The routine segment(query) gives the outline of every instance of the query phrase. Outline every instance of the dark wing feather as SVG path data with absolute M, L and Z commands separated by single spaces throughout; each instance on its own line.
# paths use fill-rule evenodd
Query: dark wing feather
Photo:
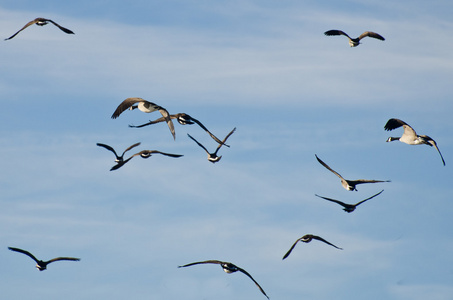
M 171 157 L 181 157 L 184 155 L 174 154 L 166 153 L 156 150 L 144 150 L 147 151 L 149 153 L 156 153 Z
M 236 126 L 221 142 L 217 147 L 216 152 L 215 150 L 214 155 L 217 155 L 217 153 L 221 147 L 223 145 L 224 145 L 228 138 L 235 132 L 236 128 Z
M 387 182 L 392 182 L 389 180 L 375 180 L 363 179 L 360 179 L 356 180 L 348 180 L 348 182 L 352 185 L 354 185 L 366 183 L 370 183 Z
M 133 98 L 128 98 L 123 101 L 117 108 L 114 112 L 111 117 L 113 119 L 115 119 L 120 116 L 120 114 L 129 108 L 135 103 L 145 101 L 144 99 L 136 97 L 131 97 Z
M 360 40 L 365 37 L 370 37 L 378 39 L 384 41 L 385 39 L 385 38 L 378 34 L 374 32 L 368 31 L 367 31 L 363 33 L 357 38 Z
M 38 260 L 34 255 L 27 251 L 17 248 L 12 247 L 8 247 L 9 250 L 19 252 L 24 254 L 28 256 L 34 260 L 34 261 L 38 263 Z
M 265 296 L 269 299 L 269 298 L 265 292 L 255 279 L 246 271 L 244 269 L 237 267 L 239 269 L 237 270 L 241 272 L 250 278 L 256 285 Z
M 286 259 L 290 254 L 295 247 L 296 245 L 301 239 L 297 239 L 291 247 L 283 257 L 282 260 Z
M 124 150 L 123 155 L 128 151 L 135 147 L 139 146 L 141 143 L 139 142 L 137 143 L 136 143 L 130 146 L 126 149 Z
M 59 29 L 68 34 L 74 34 L 74 32 L 66 28 L 61 26 L 55 22 L 49 19 L 47 21 L 51 22 L 53 24 L 59 28 Z
M 318 158 L 316 154 L 315 155 L 315 156 L 319 163 L 323 165 L 326 168 L 336 175 L 341 179 L 344 179 L 340 174 L 332 169 L 325 163 L 319 158 Z
M 399 119 L 394 118 L 390 118 L 384 127 L 384 128 L 386 131 L 390 131 L 400 127 L 404 125 L 410 126 L 408 124 L 403 121 Z
M 230 147 L 229 145 L 223 144 L 225 143 L 219 140 L 221 139 L 219 139 L 206 128 L 201 122 L 194 118 L 190 117 L 190 121 L 191 120 L 197 124 L 204 130 L 218 143 L 222 145 L 225 145 L 226 147 Z
M 98 143 L 95 145 L 106 148 L 108 150 L 113 152 L 117 158 L 117 159 L 119 158 L 115 150 L 110 146 L 105 144 L 99 143 Z
M 124 165 L 130 160 L 134 157 L 134 155 L 125 160 L 119 162 L 114 166 L 109 170 L 111 171 L 116 170 L 123 166 Z
M 420 137 L 424 138 L 428 143 L 427 145 L 432 146 L 434 146 L 437 150 L 442 160 L 444 166 L 445 166 L 445 162 L 443 157 L 438 147 L 436 142 L 433 139 L 426 135 L 421 135 Z
M 175 130 L 173 122 L 171 119 L 169 112 L 164 108 L 160 106 L 157 106 L 158 111 L 160 112 L 165 119 L 174 139 L 175 139 Z
M 350 205 L 345 203 L 338 200 L 333 199 L 317 195 L 316 193 L 315 196 L 322 198 L 329 201 L 334 202 L 346 208 L 347 207 L 352 205 Z
M 166 119 L 165 117 L 161 117 L 153 121 L 150 120 L 149 122 L 144 124 L 135 126 L 133 125 L 129 125 L 129 127 L 134 128 L 139 128 L 154 124 L 159 123 L 167 120 Z
M 323 242 L 334 247 L 338 249 L 343 250 L 343 249 L 338 247 L 322 238 L 318 236 L 313 235 L 312 238 Z
M 180 266 L 177 267 L 179 268 L 186 267 L 199 264 L 220 264 L 224 263 L 224 262 L 216 260 L 207 260 L 205 261 L 195 262 Z
M 18 31 L 14 34 L 8 38 L 4 39 L 7 40 L 14 38 L 17 34 L 25 29 L 30 26 L 36 23 L 41 20 L 42 20 L 41 18 L 37 18 L 29 22 Z
M 350 40 L 350 37 L 344 32 L 340 30 L 330 30 L 323 33 L 327 36 L 332 36 L 343 35 L 349 38 Z
M 210 154 L 208 150 L 200 143 L 194 138 L 189 134 L 187 134 L 189 137 L 190 138 L 194 141 L 202 148 L 206 151 L 207 154 Z
M 56 257 L 58 258 L 54 258 L 48 261 L 47 262 L 47 263 L 51 263 L 57 261 L 65 260 L 70 261 L 80 261 L 80 259 L 79 258 L 65 257 Z
M 355 206 L 357 206 L 364 202 L 373 198 L 377 196 L 383 192 L 385 190 L 381 190 L 380 192 L 374 195 L 359 202 L 354 205 Z

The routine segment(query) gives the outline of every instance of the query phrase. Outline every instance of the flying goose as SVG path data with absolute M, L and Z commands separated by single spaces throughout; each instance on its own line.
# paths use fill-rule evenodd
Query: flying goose
M 344 207 L 344 209 L 343 210 L 349 213 L 353 212 L 356 208 L 356 207 L 362 203 L 375 197 L 382 193 L 385 190 L 381 190 L 380 192 L 374 195 L 355 204 L 349 204 L 342 202 L 341 201 L 325 197 L 315 194 L 315 196 L 322 198 L 329 201 L 334 202 Z
M 115 150 L 110 146 L 105 144 L 99 143 L 95 144 L 98 146 L 106 148 L 108 150 L 113 152 L 116 157 L 115 162 L 122 162 L 124 161 L 123 157 L 125 153 L 135 147 L 140 145 L 141 144 L 140 142 L 135 144 L 134 144 L 130 146 L 126 149 L 124 151 L 121 156 L 118 156 Z
M 204 126 L 201 122 L 196 119 L 185 113 L 177 113 L 179 114 L 174 114 L 170 115 L 171 120 L 172 119 L 176 119 L 180 125 L 191 125 L 195 123 L 197 124 L 211 136 L 217 143 L 222 144 L 222 142 Z M 135 126 L 133 125 L 129 125 L 129 127 L 134 128 L 139 128 L 158 123 L 162 122 L 166 120 L 164 117 L 162 117 L 144 124 Z M 229 147 L 231 147 L 228 145 L 223 145 Z
M 401 137 L 388 137 L 387 142 L 398 140 L 404 143 L 411 145 L 416 145 L 425 144 L 436 148 L 442 160 L 444 166 L 445 166 L 445 162 L 436 142 L 433 139 L 426 135 L 417 135 L 414 129 L 409 125 L 403 121 L 395 118 L 390 118 L 384 127 L 386 131 L 390 131 L 403 126 L 404 132 Z
M 141 111 L 146 113 L 150 113 L 155 111 L 159 111 L 162 115 L 166 122 L 175 140 L 175 132 L 174 125 L 167 110 L 164 108 L 154 103 L 150 102 L 138 97 L 126 98 L 121 104 L 120 104 L 110 118 L 115 119 L 120 116 L 121 113 L 128 109 L 133 110 L 137 108 Z M 139 103 L 136 105 L 134 104 Z
M 79 258 L 65 257 L 60 257 L 54 258 L 48 261 L 46 261 L 38 260 L 34 255 L 29 252 L 18 248 L 8 247 L 9 250 L 19 252 L 24 254 L 28 256 L 34 260 L 37 264 L 36 263 L 36 267 L 39 271 L 43 271 L 46 270 L 48 264 L 49 264 L 56 261 L 65 260 L 73 261 L 77 261 L 81 260 Z
M 352 38 L 344 32 L 340 30 L 330 30 L 323 33 L 327 36 L 333 36 L 342 35 L 346 36 L 349 40 L 349 45 L 352 47 L 356 47 L 360 44 L 360 40 L 364 38 L 365 37 L 370 37 L 378 39 L 383 41 L 386 39 L 385 38 L 375 32 L 367 31 L 363 33 L 357 38 Z
M 229 262 L 225 262 L 216 260 L 207 260 L 205 261 L 197 262 L 186 264 L 187 265 L 178 266 L 178 268 L 186 267 L 199 264 L 219 264 L 226 273 L 233 273 L 239 271 L 241 272 L 250 278 L 256 285 L 265 296 L 269 299 L 265 292 L 262 288 L 247 271 Z
M 342 186 L 347 190 L 350 191 L 357 191 L 356 186 L 356 185 L 366 183 L 389 182 L 391 181 L 389 180 L 384 180 L 386 181 L 378 180 L 359 179 L 357 180 L 348 180 L 344 179 L 341 175 L 332 169 L 325 163 L 315 154 L 316 157 L 319 163 L 336 175 L 341 179 Z
M 205 147 L 189 134 L 187 134 L 189 137 L 190 138 L 197 143 L 200 147 L 204 149 L 208 156 L 207 158 L 210 162 L 215 163 L 219 161 L 222 157 L 223 156 L 217 156 L 217 153 L 223 144 L 225 144 L 226 141 L 229 137 L 236 129 L 236 126 L 224 139 L 217 147 L 215 152 L 214 153 L 210 153 Z
M 343 250 L 343 249 L 338 247 L 331 243 L 318 236 L 310 234 L 307 234 L 302 237 L 296 240 L 295 242 L 288 251 L 283 257 L 282 260 L 283 260 L 289 256 L 292 251 L 295 247 L 298 242 L 301 241 L 307 243 L 311 242 L 314 239 L 321 241 L 338 249 Z
M 39 26 L 43 26 L 47 24 L 49 22 L 53 24 L 63 31 L 68 34 L 74 34 L 74 32 L 68 29 L 61 26 L 55 22 L 49 19 L 41 18 L 37 18 L 29 22 L 22 28 L 14 34 L 8 38 L 4 39 L 7 40 L 9 40 L 15 37 L 18 33 L 22 31 L 28 27 L 34 24 L 38 25 Z
M 149 158 L 150 157 L 155 153 L 160 154 L 171 157 L 177 158 L 182 156 L 184 155 L 166 153 L 156 150 L 143 150 L 139 152 L 135 154 L 134 154 L 130 157 L 128 159 L 117 162 L 118 163 L 109 170 L 111 171 L 116 170 L 123 166 L 125 164 L 134 157 L 136 156 L 140 156 L 145 159 Z

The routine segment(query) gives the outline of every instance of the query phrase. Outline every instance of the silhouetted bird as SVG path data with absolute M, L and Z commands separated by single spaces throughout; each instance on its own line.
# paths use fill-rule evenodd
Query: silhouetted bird
M 187 265 L 178 266 L 178 268 L 186 267 L 199 264 L 219 264 L 226 273 L 233 273 L 239 271 L 241 272 L 250 278 L 256 285 L 265 296 L 269 299 L 265 292 L 262 288 L 247 271 L 229 262 L 225 262 L 216 260 L 207 260 L 205 261 L 197 262 L 186 264 Z
M 141 111 L 146 113 L 150 113 L 155 111 L 159 111 L 162 115 L 167 123 L 168 126 L 175 140 L 175 132 L 174 125 L 167 110 L 164 108 L 156 104 L 137 97 L 131 97 L 133 98 L 128 98 L 123 101 L 117 108 L 110 118 L 115 119 L 123 112 L 128 109 L 133 110 L 137 108 Z M 137 105 L 133 105 L 137 103 Z
M 118 156 L 115 150 L 110 146 L 105 144 L 98 143 L 95 145 L 106 148 L 108 150 L 113 152 L 116 157 L 115 162 L 120 162 L 124 161 L 123 157 L 125 153 L 135 147 L 140 145 L 141 144 L 140 142 L 135 144 L 134 144 L 130 146 L 126 149 L 124 151 L 121 156 Z
M 64 260 L 73 261 L 77 261 L 81 260 L 79 258 L 65 257 L 60 257 L 54 258 L 48 261 L 46 261 L 38 260 L 34 255 L 29 252 L 18 248 L 8 247 L 9 250 L 19 252 L 24 254 L 28 256 L 34 260 L 37 264 L 36 263 L 36 268 L 40 271 L 46 270 L 48 264 L 52 263 L 52 262 Z
M 159 154 L 176 158 L 181 157 L 184 155 L 166 153 L 156 150 L 143 150 L 133 155 L 127 159 L 122 161 L 116 162 L 118 163 L 109 170 L 111 171 L 116 170 L 123 166 L 125 164 L 134 157 L 136 156 L 140 156 L 145 159 L 149 158 L 153 154 Z
M 356 185 L 366 183 L 388 182 L 390 182 L 390 180 L 383 181 L 381 180 L 372 180 L 364 179 L 352 180 L 348 180 L 344 179 L 341 175 L 332 169 L 320 159 L 318 158 L 316 154 L 315 155 L 319 163 L 336 175 L 341 179 L 342 186 L 347 190 L 351 191 L 355 190 L 357 192 Z
M 382 193 L 385 190 L 381 190 L 380 192 L 374 195 L 355 204 L 349 204 L 342 202 L 341 201 L 325 197 L 315 194 L 315 196 L 322 198 L 329 201 L 334 202 L 344 207 L 344 209 L 343 210 L 349 213 L 353 212 L 356 208 L 356 207 L 362 203 L 375 197 Z
M 398 140 L 404 143 L 411 145 L 416 145 L 425 144 L 435 148 L 439 153 L 442 160 L 444 166 L 445 166 L 445 162 L 436 142 L 433 139 L 426 135 L 417 135 L 414 129 L 409 125 L 403 121 L 395 118 L 388 119 L 388 121 L 384 127 L 386 131 L 390 131 L 403 126 L 404 132 L 402 136 L 398 138 L 399 137 L 388 137 L 387 142 Z
M 176 119 L 180 125 L 191 125 L 196 123 L 211 136 L 217 143 L 222 144 L 222 142 L 204 126 L 201 122 L 196 119 L 185 113 L 177 113 L 179 114 L 174 114 L 170 115 L 171 120 L 172 119 Z M 135 126 L 133 125 L 129 125 L 129 127 L 135 128 L 139 128 L 158 123 L 162 122 L 167 120 L 163 117 L 162 117 L 144 124 Z M 223 145 L 229 147 L 229 145 Z
M 296 240 L 296 241 L 291 247 L 288 251 L 283 257 L 282 260 L 283 260 L 289 256 L 292 251 L 295 247 L 298 242 L 301 241 L 307 243 L 311 242 L 314 239 L 321 241 L 338 249 L 343 250 L 343 249 L 338 247 L 331 243 L 318 236 L 310 234 L 307 234 L 302 237 Z
M 39 26 L 43 26 L 47 24 L 49 22 L 53 24 L 63 31 L 68 34 L 74 34 L 74 32 L 68 29 L 61 26 L 55 22 L 49 19 L 41 18 L 37 18 L 29 22 L 22 28 L 14 34 L 8 38 L 4 39 L 7 40 L 14 38 L 17 34 L 25 29 L 30 26 L 34 24 L 38 25 Z
M 386 39 L 380 35 L 374 32 L 368 31 L 367 31 L 363 33 L 357 38 L 352 38 L 344 32 L 340 30 L 329 30 L 324 33 L 325 35 L 330 36 L 344 35 L 345 36 L 349 39 L 349 43 L 351 47 L 356 47 L 360 44 L 360 40 L 364 38 L 365 37 L 370 37 L 378 39 L 383 41 Z
M 197 143 L 200 147 L 204 149 L 208 156 L 207 158 L 210 162 L 214 163 L 218 162 L 221 158 L 223 156 L 217 156 L 217 153 L 221 147 L 226 141 L 229 137 L 236 129 L 235 127 L 224 139 L 218 146 L 216 149 L 217 150 L 213 153 L 210 153 L 205 147 L 189 134 L 187 134 L 189 137 L 190 138 Z

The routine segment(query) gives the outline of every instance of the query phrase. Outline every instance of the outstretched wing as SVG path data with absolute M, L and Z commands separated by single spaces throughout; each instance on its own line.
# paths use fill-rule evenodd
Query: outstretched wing
M 296 245 L 301 239 L 297 239 L 291 247 L 283 257 L 282 260 L 286 259 L 290 254 L 292 252 Z
M 269 298 L 265 292 L 255 279 L 246 271 L 244 269 L 237 267 L 239 269 L 237 270 L 241 272 L 250 278 L 256 285 L 265 296 L 269 299 Z
M 345 203 L 338 200 L 333 199 L 317 195 L 316 193 L 315 196 L 322 198 L 329 201 L 334 202 L 346 208 L 347 207 L 352 205 L 350 205 Z
M 230 147 L 229 145 L 223 144 L 225 143 L 219 140 L 221 139 L 219 139 L 206 128 L 201 122 L 196 119 L 192 117 L 189 119 L 197 124 L 204 130 L 218 143 L 222 145 L 225 145 L 226 147 Z
M 66 28 L 61 26 L 55 22 L 49 19 L 47 21 L 51 22 L 53 24 L 59 28 L 59 29 L 68 34 L 74 34 L 74 32 Z
M 404 135 L 411 138 L 412 139 L 416 139 L 417 135 L 414 129 L 409 125 L 405 122 L 399 119 L 393 118 L 392 118 L 388 120 L 389 121 L 385 124 L 384 128 L 386 131 L 390 131 L 398 128 L 402 126 L 403 126 L 404 130 Z
M 236 126 L 223 140 L 217 147 L 216 152 L 215 150 L 214 155 L 217 155 L 218 150 L 220 149 L 222 145 L 224 145 L 227 139 L 235 132 L 236 128 Z
M 157 106 L 158 111 L 160 112 L 165 119 L 170 130 L 175 140 L 175 130 L 173 122 L 171 119 L 169 112 L 164 108 L 160 106 Z
M 334 36 L 343 35 L 349 38 L 350 40 L 351 38 L 346 33 L 340 30 L 330 30 L 323 33 L 327 36 Z
M 30 26 L 36 23 L 41 20 L 41 18 L 37 18 L 29 22 L 18 31 L 14 34 L 8 38 L 4 39 L 7 40 L 14 38 L 17 34 L 25 29 Z
M 377 196 L 383 192 L 385 190 L 381 190 L 380 192 L 370 197 L 359 202 L 354 205 L 355 206 L 357 206 L 364 202 L 373 198 Z
M 79 258 L 65 257 L 56 257 L 58 258 L 54 258 L 48 261 L 47 262 L 47 263 L 51 263 L 57 261 L 65 260 L 70 261 L 80 261 L 80 259 Z
M 36 259 L 36 257 L 34 255 L 27 251 L 17 248 L 12 247 L 8 247 L 9 250 L 14 251 L 25 254 L 26 255 L 33 259 L 34 261 L 38 263 L 38 259 Z
M 371 183 L 388 182 L 392 182 L 389 180 L 375 180 L 363 179 L 360 179 L 356 180 L 348 180 L 348 183 L 352 185 L 362 184 L 367 183 Z
M 119 158 L 115 150 L 110 146 L 105 144 L 99 143 L 98 143 L 95 145 L 106 148 L 108 150 L 113 152 L 117 158 L 117 159 Z
M 336 175 L 341 179 L 344 179 L 340 174 L 332 169 L 325 163 L 319 158 L 318 158 L 316 154 L 315 155 L 315 156 L 319 163 L 323 165 L 326 168 Z
M 224 262 L 216 260 L 207 260 L 205 261 L 195 262 L 180 266 L 177 267 L 179 268 L 186 267 L 199 264 L 220 264 L 224 263 Z
M 190 138 L 194 141 L 202 148 L 205 150 L 207 154 L 210 154 L 206 148 L 194 138 L 189 134 L 187 134 L 189 137 Z
M 343 249 L 338 247 L 322 238 L 318 236 L 313 235 L 312 238 L 323 242 L 334 247 L 338 249 L 343 250 Z
M 134 104 L 138 102 L 142 102 L 147 101 L 143 99 L 138 97 L 131 97 L 133 98 L 128 98 L 123 101 L 117 108 L 114 112 L 111 117 L 113 119 L 115 119 L 120 116 L 120 114 L 129 108 Z
M 385 38 L 378 34 L 374 32 L 368 31 L 367 31 L 363 33 L 357 38 L 360 40 L 365 37 L 370 37 L 378 39 L 384 41 L 385 39 Z
M 445 166 L 445 162 L 441 153 L 438 147 L 437 148 L 437 144 L 433 139 L 426 135 L 421 135 L 420 137 L 424 138 L 428 143 L 428 145 L 433 146 L 434 146 L 440 155 L 441 158 L 444 166 Z
M 139 146 L 141 143 L 139 142 L 137 143 L 136 143 L 130 146 L 126 149 L 124 151 L 122 155 L 124 156 L 125 153 L 135 147 Z
M 176 158 L 181 157 L 184 155 L 174 154 L 166 153 L 156 150 L 143 150 L 133 155 L 133 156 L 137 156 L 144 155 L 149 156 L 154 153 L 156 153 L 171 157 L 175 157 Z M 142 157 L 145 158 L 149 158 L 147 157 Z

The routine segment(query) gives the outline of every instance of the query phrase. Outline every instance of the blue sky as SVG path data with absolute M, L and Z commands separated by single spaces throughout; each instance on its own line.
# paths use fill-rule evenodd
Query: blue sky
M 76 32 L 68 36 L 52 25 L 29 27 L 11 40 L 1 42 L 0 98 L 2 102 L 0 148 L 2 153 L 0 231 L 3 267 L 0 288 L 5 299 L 226 299 L 266 299 L 244 274 L 226 274 L 217 266 L 206 265 L 180 269 L 176 266 L 206 259 L 228 260 L 247 270 L 259 282 L 271 299 L 345 299 L 446 300 L 453 295 L 452 163 L 453 141 L 452 105 L 453 53 L 451 10 L 453 6 L 449 1 L 341 1 L 160 1 L 37 1 L 1 1 L 0 24 L 5 39 L 35 17 L 47 17 Z M 170 113 L 186 112 L 196 118 L 220 138 L 237 127 L 229 142 L 232 148 L 221 148 L 222 160 L 216 164 L 209 163 L 203 150 L 187 137 L 187 132 L 211 150 L 217 144 L 198 127 L 177 125 L 175 142 L 163 123 L 140 129 L 129 129 L 127 124 L 141 124 L 160 115 L 128 111 L 115 120 L 109 118 L 119 103 L 128 97 L 141 97 L 165 107 Z M 399 142 L 385 143 L 388 136 L 400 136 L 402 128 L 388 134 L 383 128 L 388 118 L 398 117 L 436 140 L 447 164 L 444 168 L 436 150 L 426 146 L 410 146 Z M 157 155 L 145 160 L 136 157 L 118 171 L 109 172 L 115 157 L 95 143 L 107 143 L 119 151 L 138 141 L 142 143 L 137 149 L 153 149 L 185 155 L 179 160 Z M 390 179 L 391 183 L 361 185 L 356 193 L 342 189 L 339 179 L 315 161 L 315 153 L 346 178 Z M 43 260 L 59 256 L 81 257 L 81 261 L 53 263 L 46 272 L 38 272 L 29 258 L 7 250 L 8 246 L 27 249 Z M 325 37 L 323 31 L 339 28 L 354 37 L 369 29 L 385 36 L 385 42 L 365 37 L 361 46 L 351 49 L 345 37 Z M 345 250 L 341 251 L 317 241 L 298 245 L 285 261 L 280 260 L 295 240 L 308 233 L 319 235 Z M 348 215 L 339 206 L 316 197 L 314 193 L 353 204 L 382 190 L 386 190 Z

